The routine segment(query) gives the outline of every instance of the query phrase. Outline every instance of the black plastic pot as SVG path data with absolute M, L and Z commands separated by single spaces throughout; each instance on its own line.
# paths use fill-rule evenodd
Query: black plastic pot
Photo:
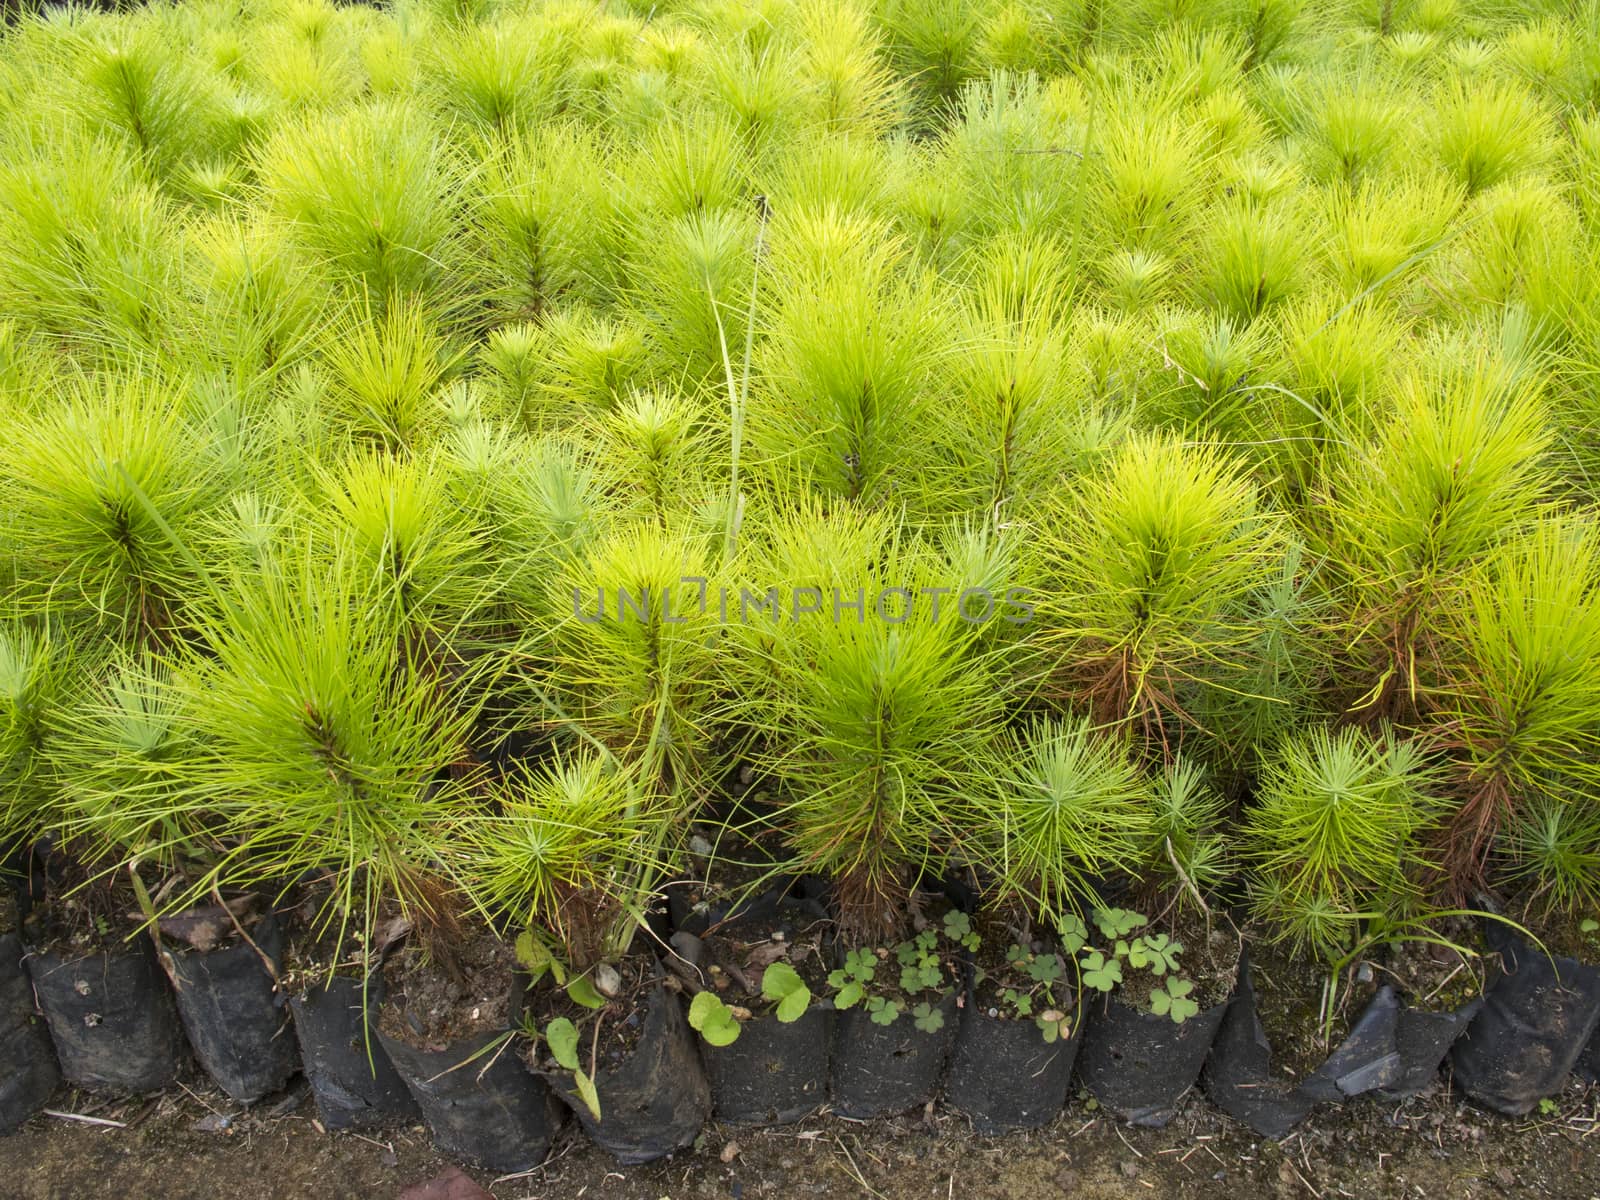
M 203 952 L 187 949 L 172 951 L 177 1008 L 194 1054 L 207 1074 L 231 1099 L 247 1105 L 284 1086 L 300 1065 L 285 996 L 274 980 L 281 966 L 282 934 L 276 918 L 270 915 L 256 923 L 250 934 L 254 947 L 242 940 L 225 947 Z M 270 973 L 262 955 L 273 964 Z
M 679 882 L 669 884 L 665 890 L 672 930 L 702 936 L 711 928 L 779 911 L 796 883 L 794 877 L 781 877 L 759 892 L 734 903 L 723 902 L 696 907 L 691 898 L 692 885 Z
M 832 1008 L 815 1003 L 797 1020 L 786 1025 L 771 1014 L 742 1023 L 739 1039 L 724 1048 L 703 1043 L 701 1048 L 716 1119 L 736 1124 L 777 1125 L 794 1122 L 821 1106 L 827 1100 Z
M 938 1006 L 945 1016 L 943 1028 L 931 1034 L 918 1029 L 907 1012 L 885 1027 L 873 1022 L 862 1004 L 837 1014 L 832 1054 L 831 1083 L 835 1111 L 844 1116 L 859 1119 L 897 1114 L 926 1102 L 936 1093 L 956 1039 L 958 1010 L 955 992 L 944 997 Z
M 1111 996 L 1089 1001 L 1077 1072 L 1087 1088 L 1104 1108 L 1134 1125 L 1156 1128 L 1165 1126 L 1175 1114 L 1182 1097 L 1197 1081 L 1228 1008 L 1227 1001 L 1213 1006 L 1179 1023 L 1146 1011 L 1139 1011 Z
M 23 963 L 21 942 L 14 934 L 0 935 L 0 1134 L 9 1133 L 44 1107 L 61 1081 L 53 1048 L 43 1022 L 36 1014 L 31 986 Z
M 1434 1012 L 1401 1005 L 1395 1032 L 1395 1044 L 1401 1060 L 1400 1074 L 1393 1083 L 1375 1090 L 1373 1094 L 1384 1101 L 1399 1101 L 1418 1094 L 1425 1090 L 1438 1078 L 1440 1067 L 1454 1045 L 1464 1033 L 1482 1006 L 1482 998 L 1472 1000 L 1451 1012 Z
M 1573 1072 L 1586 1082 L 1590 1084 L 1600 1082 L 1600 1026 L 1597 1029 L 1573 1068 Z
M 170 991 L 149 943 L 141 937 L 136 943 L 70 960 L 51 953 L 35 953 L 26 960 L 40 1008 L 48 1023 L 64 1079 L 86 1090 L 122 1094 L 154 1092 L 176 1081 L 185 1056 L 182 1031 Z
M 1401 1078 L 1402 1062 L 1395 1040 L 1400 1004 L 1391 987 L 1380 988 L 1352 1026 L 1348 1036 L 1323 1064 L 1300 1081 L 1288 1081 L 1272 1071 L 1272 1051 L 1259 1018 L 1247 954 L 1240 959 L 1238 988 L 1224 1015 L 1201 1076 L 1202 1087 L 1217 1106 L 1264 1137 L 1281 1137 L 1307 1116 L 1319 1103 L 1336 1102 L 1394 1085 Z
M 1488 986 L 1482 1006 L 1451 1054 L 1454 1080 L 1472 1100 L 1501 1113 L 1518 1116 L 1532 1110 L 1541 1099 L 1559 1091 L 1600 1025 L 1600 969 L 1563 956 L 1551 957 L 1533 948 L 1499 921 L 1488 922 L 1485 934 L 1489 947 L 1499 955 L 1503 972 Z
M 1034 1021 L 992 1017 L 969 1004 L 962 1011 L 945 1090 L 946 1103 L 969 1118 L 976 1133 L 990 1135 L 1041 1127 L 1057 1117 L 1064 1105 L 1081 1039 L 1080 1029 L 1075 1028 L 1071 1036 L 1047 1044 Z
M 299 1046 L 303 1067 L 324 1126 L 331 1130 L 377 1127 L 420 1120 L 420 1112 L 377 1035 L 373 1015 L 382 999 L 382 973 L 374 973 L 364 995 L 362 980 L 336 976 L 292 998 L 293 1027 Z
M 697 1047 L 678 998 L 658 983 L 650 993 L 643 1027 L 629 1059 L 618 1067 L 600 1069 L 595 1080 L 602 1116 L 597 1120 L 580 1098 L 567 1072 L 556 1072 L 548 1076 L 556 1092 L 573 1111 L 592 1140 L 626 1166 L 653 1161 L 694 1143 L 711 1112 L 711 1091 Z
M 543 1083 L 525 1070 L 515 1048 L 505 1033 L 486 1032 L 438 1049 L 421 1049 L 379 1034 L 385 1051 L 426 1119 L 435 1146 L 442 1151 L 504 1174 L 528 1170 L 544 1161 L 559 1123 L 558 1111 Z

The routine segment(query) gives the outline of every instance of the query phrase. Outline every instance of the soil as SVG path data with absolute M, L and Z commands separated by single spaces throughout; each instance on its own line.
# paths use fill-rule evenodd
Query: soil
M 420 1049 L 437 1048 L 485 1032 L 501 1032 L 511 1027 L 518 997 L 517 964 L 513 947 L 488 928 L 482 925 L 469 928 L 451 950 L 453 971 L 444 970 L 414 945 L 403 946 L 384 963 L 385 1001 L 380 1010 L 379 1028 L 384 1035 Z
M 1393 984 L 1411 1007 L 1434 1012 L 1454 1011 L 1483 993 L 1484 965 L 1482 959 L 1464 955 L 1451 946 L 1419 941 L 1406 941 L 1388 948 L 1375 964 L 1385 980 Z M 1434 922 L 1431 930 L 1443 941 L 1482 953 L 1483 948 L 1481 930 L 1477 922 L 1469 918 L 1451 917 Z
M 1181 945 L 1179 977 L 1192 981 L 1195 986 L 1189 997 L 1203 1011 L 1228 999 L 1235 988 L 1242 945 L 1241 935 L 1225 914 L 1216 911 L 1208 921 L 1205 914 L 1186 905 L 1179 908 L 1173 919 L 1165 924 L 1154 922 L 1135 934 L 1166 933 L 1172 941 Z M 1168 977 L 1125 967 L 1123 984 L 1116 991 L 1117 999 L 1138 1011 L 1149 1011 L 1151 994 L 1154 989 L 1165 984 Z
M 1524 902 L 1507 904 L 1506 915 L 1529 932 L 1553 955 L 1569 957 L 1585 963 L 1600 963 L 1600 930 L 1583 931 L 1581 916 L 1544 913 L 1534 905 Z
M 620 981 L 616 996 L 600 1009 L 590 1009 L 578 1004 L 548 976 L 526 997 L 526 1015 L 541 1031 L 554 1019 L 565 1017 L 578 1028 L 580 1055 L 585 1071 L 594 1076 L 603 1070 L 617 1068 L 627 1061 L 642 1035 L 651 991 L 661 975 L 654 957 L 650 953 L 635 952 L 614 965 Z M 529 1061 L 532 1070 L 560 1070 L 556 1063 L 539 1054 L 540 1062 Z M 535 1042 L 525 1053 L 530 1060 L 537 1055 L 542 1042 Z M 668 976 L 665 983 L 676 988 L 677 980 Z
M 738 1003 L 755 1010 L 768 1004 L 761 994 L 765 967 L 780 961 L 792 966 L 817 998 L 825 994 L 829 967 L 826 955 L 826 938 L 832 926 L 824 919 L 797 906 L 787 906 L 770 917 L 738 921 L 709 931 L 703 939 L 705 972 L 710 987 L 728 1003 Z
M 1512 1120 L 1480 1113 L 1440 1090 L 1397 1106 L 1359 1102 L 1325 1114 L 1280 1142 L 1263 1141 L 1192 1095 L 1176 1119 L 1160 1131 L 1122 1126 L 1077 1099 L 1044 1130 L 998 1138 L 977 1137 L 952 1113 L 855 1123 L 823 1115 L 780 1129 L 757 1131 L 710 1125 L 697 1147 L 650 1166 L 622 1169 L 569 1127 L 544 1166 L 508 1181 L 470 1167 L 467 1172 L 499 1200 L 746 1200 L 836 1196 L 899 1200 L 966 1197 L 982 1200 L 1029 1200 L 1062 1195 L 1098 1200 L 1168 1197 L 1231 1200 L 1410 1200 L 1437 1195 L 1473 1200 L 1523 1196 L 1579 1200 L 1600 1198 L 1600 1092 L 1572 1087 L 1560 1096 L 1554 1113 Z M 244 1112 L 214 1089 L 195 1083 L 155 1100 L 109 1103 L 71 1092 L 58 1096 L 55 1112 L 90 1115 L 125 1127 L 96 1126 L 40 1115 L 0 1144 L 6 1165 L 0 1193 L 7 1200 L 60 1200 L 119 1195 L 189 1200 L 241 1195 L 263 1200 L 390 1200 L 449 1169 L 419 1126 L 373 1136 L 321 1133 L 304 1086 Z
M 869 947 L 879 962 L 872 982 L 866 987 L 866 996 L 899 1002 L 905 1011 L 924 1001 L 937 1004 L 939 998 L 962 990 L 965 964 L 959 952 L 953 948 L 942 933 L 943 916 L 954 907 L 943 899 L 937 901 L 925 900 L 914 907 L 910 943 L 926 931 L 936 931 L 938 940 L 936 946 L 942 983 L 937 987 L 907 993 L 900 985 L 902 966 L 898 956 L 900 946 L 907 943 Z M 832 947 L 835 965 L 842 966 L 850 949 L 839 940 Z
M 689 913 L 706 919 L 753 900 L 767 890 L 782 885 L 784 875 L 794 873 L 778 830 L 750 823 L 738 832 L 725 827 L 697 826 L 690 832 L 688 869 L 683 877 L 668 884 L 675 904 L 682 905 Z
M 1075 1008 L 1071 969 L 1054 937 L 1028 936 L 1031 931 L 996 921 L 980 923 L 980 946 L 974 955 L 973 1000 L 977 1010 L 993 1017 L 1020 1019 L 1013 1006 L 1004 1000 L 1006 990 L 1031 997 L 1030 1014 L 1026 1019 L 1032 1020 L 1051 1010 L 1067 1015 Z M 1062 979 L 1053 983 L 1040 983 L 1023 972 L 1009 957 L 1014 947 L 1034 956 L 1055 955 L 1062 964 Z
M 27 939 L 35 950 L 72 959 L 103 951 L 116 951 L 137 936 L 146 936 L 138 932 L 145 920 L 131 886 L 119 875 L 102 877 L 80 887 L 52 886 L 49 900 L 33 907 L 26 920 Z
M 1271 1047 L 1273 1070 L 1295 1083 L 1319 1067 L 1348 1034 L 1350 1026 L 1377 989 L 1377 972 L 1348 971 L 1341 977 L 1337 1005 L 1325 1037 L 1321 1009 L 1328 969 L 1313 957 L 1268 944 L 1251 943 L 1251 978 L 1257 997 L 1257 1010 Z

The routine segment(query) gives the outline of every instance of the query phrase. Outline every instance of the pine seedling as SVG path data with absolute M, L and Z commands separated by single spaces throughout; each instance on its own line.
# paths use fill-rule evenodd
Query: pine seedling
M 1233 23 L 1242 33 L 1246 48 L 1242 69 L 1248 72 L 1267 64 L 1292 44 L 1306 22 L 1307 0 L 1240 0 L 1230 6 Z
M 630 204 L 643 212 L 670 218 L 739 206 L 745 194 L 744 169 L 748 151 L 743 138 L 729 118 L 698 108 L 690 108 L 654 126 L 642 142 L 633 158 L 618 173 L 628 183 Z
M 1356 709 L 1376 715 L 1401 715 L 1428 707 L 1428 690 L 1441 684 L 1438 613 L 1450 607 L 1468 569 L 1510 536 L 1544 516 L 1553 481 L 1543 457 L 1550 442 L 1542 404 L 1527 386 L 1506 389 L 1481 366 L 1464 372 L 1409 376 L 1401 385 L 1394 413 L 1370 443 L 1336 459 L 1322 513 L 1331 577 L 1344 593 L 1339 606 L 1351 614 L 1343 651 L 1357 663 L 1356 677 L 1367 691 L 1353 702 Z
M 610 154 L 596 135 L 578 124 L 564 122 L 539 125 L 498 147 L 466 185 L 468 203 L 475 207 L 486 260 L 484 287 L 492 306 L 503 319 L 538 320 L 554 309 L 575 301 L 599 303 L 611 295 L 617 247 Z
M 246 82 L 261 91 L 283 113 L 333 111 L 357 99 L 365 82 L 361 50 L 351 30 L 331 3 L 307 3 L 289 6 L 272 19 L 249 26 L 240 61 Z
M 1128 98 L 1107 116 L 1104 130 L 1099 134 L 1097 162 L 1094 171 L 1093 203 L 1096 222 L 1106 237 L 1127 250 L 1175 255 L 1197 202 L 1203 197 L 1208 167 L 1202 143 L 1192 126 L 1165 102 L 1151 109 Z
M 912 83 L 916 97 L 915 118 L 930 125 L 942 107 L 954 102 L 964 84 L 980 75 L 986 65 L 979 58 L 985 24 L 994 6 L 991 0 L 878 0 L 875 14 L 884 31 L 890 61 L 898 73 Z
M 1352 727 L 1335 734 L 1321 727 L 1289 741 L 1263 762 L 1256 800 L 1245 816 L 1245 853 L 1258 878 L 1255 909 L 1268 926 L 1300 947 L 1334 958 L 1348 943 L 1358 921 L 1395 915 L 1418 890 L 1417 875 L 1427 864 L 1420 837 L 1442 807 L 1436 796 L 1440 774 L 1416 746 L 1384 731 L 1376 738 Z
M 1047 107 L 1045 92 L 1036 76 L 998 71 L 961 88 L 958 121 L 952 123 L 944 138 L 945 169 L 955 171 L 954 184 L 964 193 L 960 208 L 967 218 L 962 232 L 974 242 L 997 233 L 1066 240 L 1078 236 L 1084 224 L 1085 134 L 1076 122 L 1061 120 Z
M 19 565 L 18 599 L 26 608 L 98 621 L 131 643 L 157 644 L 173 636 L 199 583 L 191 562 L 169 540 L 167 528 L 186 534 L 220 506 L 227 484 L 216 457 L 184 412 L 184 391 L 150 369 L 140 372 L 74 380 L 53 405 L 33 414 L 14 414 L 1 456 L 6 465 L 3 492 L 9 514 L 7 542 Z
M 1452 667 L 1445 721 L 1460 764 L 1462 803 L 1449 820 L 1447 863 L 1453 888 L 1463 894 L 1480 882 L 1498 833 L 1536 803 L 1574 791 L 1577 804 L 1596 787 L 1600 745 L 1600 591 L 1600 540 L 1587 520 L 1547 518 L 1520 538 L 1508 540 L 1474 569 L 1454 600 L 1448 634 Z
M 91 38 L 84 48 L 80 76 L 82 91 L 74 98 L 93 128 L 123 138 L 146 166 L 153 180 L 173 183 L 184 166 L 225 159 L 237 150 L 243 129 L 234 120 L 219 82 L 190 58 L 171 54 L 164 31 L 152 22 L 121 22 L 104 33 L 103 38 Z
M 520 768 L 491 787 L 496 805 L 467 814 L 453 831 L 467 895 L 491 922 L 506 922 L 522 932 L 517 948 L 525 966 L 540 976 L 554 969 L 579 975 L 625 952 L 663 865 L 657 858 L 661 822 L 631 776 L 606 757 L 588 751 L 554 759 L 538 769 Z
M 381 450 L 354 452 L 335 468 L 321 470 L 318 489 L 303 502 L 331 544 L 341 547 L 359 578 L 369 580 L 396 604 L 400 627 L 422 653 L 425 646 L 448 653 L 451 646 L 479 631 L 495 591 L 494 565 L 481 554 L 453 502 L 449 460 L 440 455 L 399 457 Z
M 801 64 L 797 51 L 773 42 L 758 49 L 735 43 L 712 46 L 701 82 L 708 108 L 726 117 L 755 160 L 780 152 L 805 119 L 807 99 L 802 86 Z
M 1229 839 L 1223 832 L 1225 804 L 1197 764 L 1179 757 L 1153 783 L 1146 841 L 1140 860 L 1146 864 L 1146 885 L 1170 896 L 1180 908 L 1192 904 L 1204 910 L 1209 897 L 1228 881 L 1234 865 Z
M 180 240 L 168 203 L 146 182 L 137 160 L 123 147 L 73 132 L 55 141 L 11 154 L 0 172 L 0 292 L 7 312 L 76 353 L 86 365 L 99 360 L 109 365 L 149 356 L 162 346 L 168 326 L 171 297 L 179 292 Z
M 398 453 L 422 448 L 438 431 L 444 416 L 434 394 L 454 364 L 444 339 L 418 299 L 401 298 L 374 311 L 368 302 L 351 308 L 325 332 L 320 349 L 330 374 L 329 409 L 348 435 Z
M 1526 89 L 1510 82 L 1469 85 L 1458 80 L 1436 97 L 1434 141 L 1439 160 L 1470 196 L 1540 164 L 1549 156 L 1552 137 L 1548 115 Z
M 8 617 L 0 626 L 0 847 L 7 853 L 38 838 L 56 811 L 58 794 L 54 775 L 56 730 L 60 714 L 71 708 L 81 689 L 81 677 L 86 668 L 85 648 L 59 626 L 38 625 Z
M 1167 315 L 1159 335 L 1161 352 L 1170 369 L 1162 381 L 1162 393 L 1150 400 L 1150 407 L 1164 422 L 1250 447 L 1260 440 L 1262 419 L 1274 399 L 1255 390 L 1252 384 L 1269 370 L 1268 352 L 1272 342 L 1262 324 L 1244 325 L 1228 317 L 1182 311 Z
M 714 575 L 708 536 L 662 527 L 650 520 L 627 523 L 570 557 L 549 582 L 546 613 L 547 643 L 531 645 L 542 676 L 543 718 L 560 731 L 603 746 L 632 772 L 643 795 L 682 810 L 709 766 L 713 743 L 709 712 L 715 695 L 714 660 L 722 584 Z
M 781 156 L 759 166 L 753 174 L 754 185 L 773 213 L 802 213 L 815 216 L 832 207 L 848 215 L 879 219 L 887 217 L 896 180 L 887 160 L 889 151 L 885 143 L 850 133 L 817 133 L 799 135 Z
M 1293 294 L 1302 283 L 1304 233 L 1301 216 L 1295 204 L 1284 200 L 1261 204 L 1247 198 L 1220 204 L 1205 242 L 1200 286 L 1203 295 L 1220 312 L 1242 322 L 1249 322 Z
M 1061 526 L 1048 535 L 1050 592 L 1040 601 L 1049 641 L 1063 649 L 1059 688 L 1105 723 L 1131 721 L 1154 746 L 1165 747 L 1168 722 L 1184 722 L 1184 693 L 1199 684 L 1230 686 L 1240 670 L 1236 655 L 1255 633 L 1243 614 L 1244 601 L 1269 581 L 1283 553 L 1280 521 L 1262 505 L 1252 484 L 1228 458 L 1211 449 L 1186 446 L 1169 437 L 1143 436 L 1131 439 L 1105 467 L 1077 483 Z
M 447 120 L 463 122 L 493 145 L 503 144 L 521 133 L 536 129 L 559 111 L 563 99 L 561 86 L 572 50 L 549 25 L 534 16 L 502 17 L 487 23 L 459 25 L 433 43 L 431 61 L 423 70 L 422 92 Z
M 376 103 L 283 124 L 259 151 L 256 164 L 269 212 L 287 225 L 296 244 L 325 266 L 353 297 L 367 296 L 378 313 L 409 298 L 437 309 L 447 306 L 458 283 L 457 246 L 459 172 L 436 137 L 436 129 L 407 104 Z
M 1586 286 L 1582 249 L 1584 237 L 1578 214 L 1557 186 L 1530 179 L 1509 182 L 1478 198 L 1468 218 L 1470 224 L 1449 253 L 1439 255 L 1431 288 L 1447 306 L 1468 319 L 1480 312 L 1496 316 L 1512 305 L 1522 305 L 1553 334 L 1569 318 L 1575 300 Z
M 452 915 L 438 871 L 438 846 L 446 826 L 464 810 L 465 784 L 447 769 L 466 760 L 475 715 L 471 674 L 449 681 L 407 647 L 398 606 L 370 576 L 341 554 L 319 554 L 303 540 L 287 539 L 278 569 L 225 580 L 199 626 L 201 651 L 186 657 L 177 670 L 189 731 L 207 752 L 183 765 L 183 794 L 226 821 L 230 846 L 192 890 L 200 895 L 212 885 L 276 889 L 286 880 L 321 879 L 328 889 L 313 926 L 314 935 L 356 933 L 369 940 L 381 911 L 395 905 L 425 942 L 450 927 Z
M 846 0 L 807 0 L 799 6 L 797 35 L 800 47 L 799 71 L 804 82 L 803 94 L 811 120 L 829 132 L 850 131 L 867 138 L 884 131 L 897 120 L 903 107 L 903 85 L 885 63 L 886 49 L 863 8 Z
M 1539 798 L 1516 814 L 1501 837 L 1500 853 L 1502 876 L 1508 884 L 1522 885 L 1529 899 L 1527 905 L 1531 910 L 1572 916 L 1600 909 L 1600 818 L 1591 795 L 1580 792 L 1564 796 L 1548 795 Z
M 1037 722 L 995 744 L 983 757 L 983 773 L 990 781 L 976 792 L 973 816 L 986 868 L 992 871 L 1000 904 L 1023 905 L 1029 920 L 1040 917 L 1052 926 L 1065 917 L 1099 903 L 1098 884 L 1136 860 L 1151 837 L 1151 787 L 1131 757 L 1126 742 L 1077 718 L 1056 722 Z
M 1329 653 L 1324 632 L 1328 600 L 1318 581 L 1319 565 L 1308 562 L 1303 542 L 1292 536 L 1270 579 L 1244 603 L 1243 614 L 1254 635 L 1242 650 L 1242 668 L 1229 687 L 1202 689 L 1194 698 L 1196 722 L 1210 735 L 1196 747 L 1222 785 L 1232 790 L 1246 788 L 1263 748 L 1277 745 L 1312 717 L 1321 716 Z
M 771 477 L 790 480 L 820 495 L 854 503 L 906 505 L 918 514 L 940 509 L 944 482 L 918 431 L 928 428 L 941 315 L 938 294 L 903 276 L 904 250 L 871 223 L 831 213 L 775 224 L 772 241 L 773 269 L 762 273 L 772 317 L 757 356 L 762 399 L 748 410 L 748 435 L 761 467 Z
M 194 303 L 173 318 L 184 329 L 195 358 L 224 374 L 254 402 L 286 371 L 303 360 L 311 348 L 313 332 L 322 311 L 322 293 L 316 273 L 290 249 L 285 239 L 267 224 L 220 215 L 191 226 L 190 243 L 195 253 L 186 262 L 198 278 L 198 294 Z
M 1072 472 L 1071 412 L 1082 400 L 1071 393 L 1071 377 L 1064 368 L 1065 335 L 1052 314 L 1071 295 L 1063 260 L 1050 241 L 1000 239 L 985 258 L 963 316 L 961 336 L 950 365 L 958 402 L 941 416 L 951 427 L 945 437 L 957 459 L 967 498 L 963 506 L 997 525 L 1011 525 L 1047 508 L 1057 480 Z
M 561 431 L 569 427 L 575 415 L 600 412 L 613 406 L 624 393 L 648 380 L 649 349 L 639 324 L 585 310 L 568 310 L 551 315 L 542 326 L 537 340 L 526 344 L 537 349 L 534 362 L 523 365 L 539 379 L 524 408 L 524 424 L 534 432 Z
M 1352 77 L 1342 73 L 1324 76 L 1301 94 L 1303 108 L 1299 116 L 1301 160 L 1309 175 L 1322 184 L 1337 181 L 1353 187 L 1384 170 L 1392 154 L 1399 150 L 1411 117 L 1404 105 L 1377 80 L 1357 75 Z
M 805 868 L 834 877 L 840 929 L 852 947 L 901 935 L 909 928 L 908 891 L 955 829 L 947 823 L 952 804 L 973 783 L 976 758 L 997 728 L 1006 703 L 997 651 L 985 649 L 978 600 L 953 595 L 950 571 L 909 533 L 895 529 L 888 521 L 845 509 L 825 518 L 812 510 L 782 515 L 769 526 L 765 548 L 751 551 L 751 582 L 739 588 L 740 614 L 731 631 L 743 648 L 736 662 L 751 678 L 736 689 L 737 718 L 756 734 L 752 753 L 795 799 L 779 818 Z
M 720 380 L 724 372 L 723 346 L 735 355 L 745 343 L 753 275 L 763 225 L 755 211 L 720 210 L 684 216 L 662 225 L 652 221 L 633 232 L 634 251 L 628 256 L 629 302 L 645 318 L 661 351 L 663 372 L 680 373 L 691 381 Z
M 1464 199 L 1462 189 L 1443 174 L 1404 174 L 1386 178 L 1366 178 L 1355 188 L 1337 184 L 1327 191 L 1328 222 L 1331 229 L 1329 257 L 1340 290 L 1351 298 L 1368 292 L 1380 297 L 1398 290 L 1410 273 L 1443 246 Z
M 702 499 L 729 456 L 726 438 L 715 426 L 702 402 L 681 391 L 652 390 L 631 393 L 614 407 L 593 419 L 595 440 L 604 451 L 597 460 L 613 494 L 629 497 L 638 516 L 663 528 L 687 507 Z
M 120 655 L 87 693 L 56 712 L 52 754 L 59 800 L 48 824 L 87 871 L 114 872 L 134 861 L 154 862 L 164 874 L 175 870 L 181 858 L 196 855 L 208 840 L 206 815 L 182 791 L 185 763 L 201 753 L 190 732 L 184 692 L 175 688 L 166 665 L 148 656 Z

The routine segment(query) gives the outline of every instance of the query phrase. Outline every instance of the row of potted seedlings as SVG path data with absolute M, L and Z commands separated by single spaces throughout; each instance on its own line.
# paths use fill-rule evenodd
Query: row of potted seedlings
M 502 1172 L 526 1169 L 544 1158 L 564 1106 L 621 1162 L 643 1162 L 692 1143 L 705 1121 L 788 1123 L 823 1106 L 860 1119 L 903 1112 L 938 1096 L 987 1134 L 1043 1125 L 1058 1115 L 1076 1077 L 1108 1111 L 1140 1124 L 1164 1124 L 1197 1079 L 1216 1104 L 1266 1135 L 1282 1134 L 1319 1104 L 1367 1094 L 1395 1100 L 1429 1087 L 1445 1060 L 1468 1095 L 1503 1112 L 1527 1111 L 1578 1066 L 1600 1018 L 1600 972 L 1570 956 L 1537 952 L 1510 921 L 1461 913 L 1348 948 L 1340 961 L 1323 963 L 1263 941 L 1246 953 L 1217 892 L 1198 888 L 1216 872 L 1202 823 L 1215 806 L 1181 770 L 1153 794 L 1164 863 L 1135 838 L 1106 836 L 1100 848 L 1128 853 L 1138 881 L 1116 885 L 1099 857 L 1029 856 L 1043 800 L 1096 811 L 1103 836 L 1139 779 L 1119 747 L 1082 726 L 1042 726 L 1019 739 L 1017 768 L 985 808 L 1006 818 L 966 829 L 960 865 L 929 887 L 926 850 L 883 860 L 895 884 L 846 918 L 845 888 L 773 866 L 769 835 L 743 842 L 726 829 L 697 829 L 686 850 L 689 880 L 667 884 L 670 914 L 651 905 L 666 878 L 662 814 L 643 803 L 637 775 L 598 752 L 507 776 L 494 814 L 477 813 L 456 829 L 457 862 L 436 864 L 433 909 L 385 898 L 385 919 L 342 940 L 321 925 L 334 890 L 326 880 L 301 880 L 272 904 L 232 896 L 145 923 L 137 886 L 114 886 L 130 909 L 98 913 L 91 937 L 73 922 L 89 888 L 57 894 L 6 911 L 6 1127 L 38 1110 L 60 1083 L 112 1094 L 156 1091 L 177 1079 L 188 1051 L 233 1100 L 248 1104 L 280 1088 L 302 1067 L 330 1129 L 425 1118 L 440 1148 Z M 34 890 L 66 871 L 49 845 L 27 863 Z M 804 820 L 800 808 L 757 811 L 762 826 Z M 1161 918 L 1097 902 L 1112 888 Z M 1393 768 L 1393 743 L 1372 747 L 1370 774 Z M 1481 998 L 1480 947 L 1499 967 Z M 454 869 L 471 898 L 455 897 L 443 881 Z M 711 837 L 740 847 L 713 853 Z

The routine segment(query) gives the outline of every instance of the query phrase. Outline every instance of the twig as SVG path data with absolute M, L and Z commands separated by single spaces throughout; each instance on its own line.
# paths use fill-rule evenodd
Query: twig
M 274 990 L 278 990 L 280 983 L 280 977 L 275 965 L 243 927 L 229 905 L 225 903 L 214 881 L 210 890 L 214 901 L 226 913 L 236 932 L 250 947 L 261 961 L 274 985 Z
M 94 1126 L 123 1129 L 127 1127 L 125 1123 L 120 1121 L 61 1111 L 47 1108 L 41 1111 L 47 1116 Z

